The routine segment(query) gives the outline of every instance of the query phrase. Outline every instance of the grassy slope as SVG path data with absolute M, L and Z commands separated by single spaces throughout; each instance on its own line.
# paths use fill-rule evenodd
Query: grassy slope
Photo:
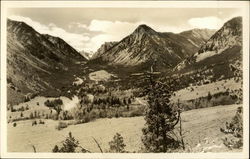
M 134 117 L 132 118 L 123 118 L 101 119 L 88 123 L 77 125 L 72 125 L 60 131 L 56 130 L 55 127 L 58 121 L 46 120 L 46 125 L 31 126 L 31 120 L 17 122 L 17 127 L 13 127 L 12 124 L 8 124 L 8 139 L 8 151 L 13 152 L 33 152 L 32 145 L 35 145 L 38 152 L 50 152 L 54 145 L 60 143 L 67 135 L 71 131 L 74 137 L 79 140 L 81 145 L 93 152 L 100 152 L 97 146 L 91 137 L 95 137 L 103 149 L 108 149 L 108 142 L 111 141 L 115 133 L 118 132 L 124 137 L 124 141 L 126 145 L 126 149 L 129 151 L 139 151 L 141 144 L 141 137 L 142 133 L 141 130 L 144 126 L 145 121 L 144 121 L 143 117 Z M 210 151 L 228 151 L 223 145 L 220 139 L 224 134 L 220 132 L 219 128 L 225 124 L 225 122 L 231 119 L 235 113 L 237 105 L 231 105 L 227 106 L 220 106 L 193 110 L 184 112 L 182 116 L 184 130 L 187 131 L 185 140 L 192 149 L 194 151 L 198 151 L 196 145 L 206 139 L 215 143 L 205 143 L 208 145 L 218 145 L 216 149 Z
M 226 92 L 228 88 L 229 89 L 232 90 L 236 90 L 240 88 L 242 88 L 241 87 L 240 83 L 235 82 L 233 79 L 228 79 L 227 81 L 223 80 L 207 84 L 199 86 L 191 86 L 180 90 L 176 92 L 176 97 L 175 95 L 174 99 L 186 100 L 197 99 L 195 98 L 206 97 L 208 94 L 209 91 L 211 94 L 212 95 L 221 92 Z M 191 91 L 191 89 L 192 88 L 195 90 Z
M 206 67 L 206 69 L 213 69 L 214 77 L 214 79 L 217 79 L 221 77 L 221 75 L 224 75 L 225 78 L 231 78 L 233 75 L 233 73 L 230 69 L 229 65 L 233 63 L 233 61 L 238 60 L 236 59 L 242 60 L 240 57 L 242 53 L 241 52 L 241 47 L 239 46 L 234 46 L 234 47 L 226 49 L 221 53 L 220 54 L 209 57 L 201 61 L 193 63 L 192 64 L 177 72 L 175 73 L 183 74 L 192 71 L 201 69 Z

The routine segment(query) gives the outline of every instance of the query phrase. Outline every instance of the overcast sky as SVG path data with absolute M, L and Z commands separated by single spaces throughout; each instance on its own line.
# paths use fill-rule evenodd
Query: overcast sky
M 83 50 L 88 52 L 97 50 L 103 42 L 114 41 L 118 41 L 133 32 L 139 24 L 146 24 L 155 30 L 161 32 L 172 32 L 176 33 L 195 28 L 219 29 L 223 24 L 225 22 L 233 17 L 241 15 L 239 9 L 219 8 L 194 8 L 143 8 L 145 9 L 127 8 L 18 8 L 8 9 L 8 18 L 19 21 L 23 21 L 34 28 L 37 32 L 44 34 L 48 34 L 62 38 L 72 46 L 79 51 Z

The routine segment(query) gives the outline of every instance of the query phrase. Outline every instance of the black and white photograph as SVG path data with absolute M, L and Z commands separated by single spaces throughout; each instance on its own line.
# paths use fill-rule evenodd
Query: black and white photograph
M 223 1 L 197 2 L 139 1 L 135 2 L 127 1 L 99 1 L 66 2 L 30 1 L 26 2 L 4 1 L 1 5 L 1 157 L 8 157 L 38 157 L 43 154 L 49 154 L 42 157 L 53 157 L 58 155 L 62 157 L 73 157 L 77 153 L 78 157 L 105 158 L 122 157 L 142 158 L 156 155 L 165 159 L 168 155 L 179 158 L 199 155 L 201 159 L 212 155 L 218 158 L 248 158 L 249 130 L 249 75 L 249 2 Z

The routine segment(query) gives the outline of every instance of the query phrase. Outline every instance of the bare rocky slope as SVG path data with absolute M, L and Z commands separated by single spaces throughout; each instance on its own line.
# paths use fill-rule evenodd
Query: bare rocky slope
M 7 71 L 8 93 L 8 103 L 17 103 L 24 100 L 25 95 L 35 94 L 39 94 L 43 93 L 47 95 L 52 95 L 59 92 L 61 87 L 68 84 L 73 79 L 73 73 L 77 70 L 72 68 L 78 68 L 78 63 L 82 61 L 86 61 L 87 60 L 83 57 L 74 49 L 64 41 L 62 39 L 48 35 L 43 35 L 34 30 L 34 29 L 25 23 L 11 20 L 8 19 L 7 24 Z

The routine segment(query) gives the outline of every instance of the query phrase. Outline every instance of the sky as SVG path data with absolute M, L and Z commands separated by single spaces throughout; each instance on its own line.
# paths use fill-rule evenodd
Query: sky
M 131 33 L 141 24 L 145 24 L 149 26 L 153 29 L 159 32 L 172 32 L 177 33 L 196 28 L 218 29 L 227 21 L 232 18 L 240 15 L 240 10 L 235 8 L 10 8 L 7 15 L 9 19 L 25 22 L 41 34 L 48 34 L 59 37 L 63 39 L 78 51 L 95 52 L 104 42 L 115 41 L 119 41 Z

